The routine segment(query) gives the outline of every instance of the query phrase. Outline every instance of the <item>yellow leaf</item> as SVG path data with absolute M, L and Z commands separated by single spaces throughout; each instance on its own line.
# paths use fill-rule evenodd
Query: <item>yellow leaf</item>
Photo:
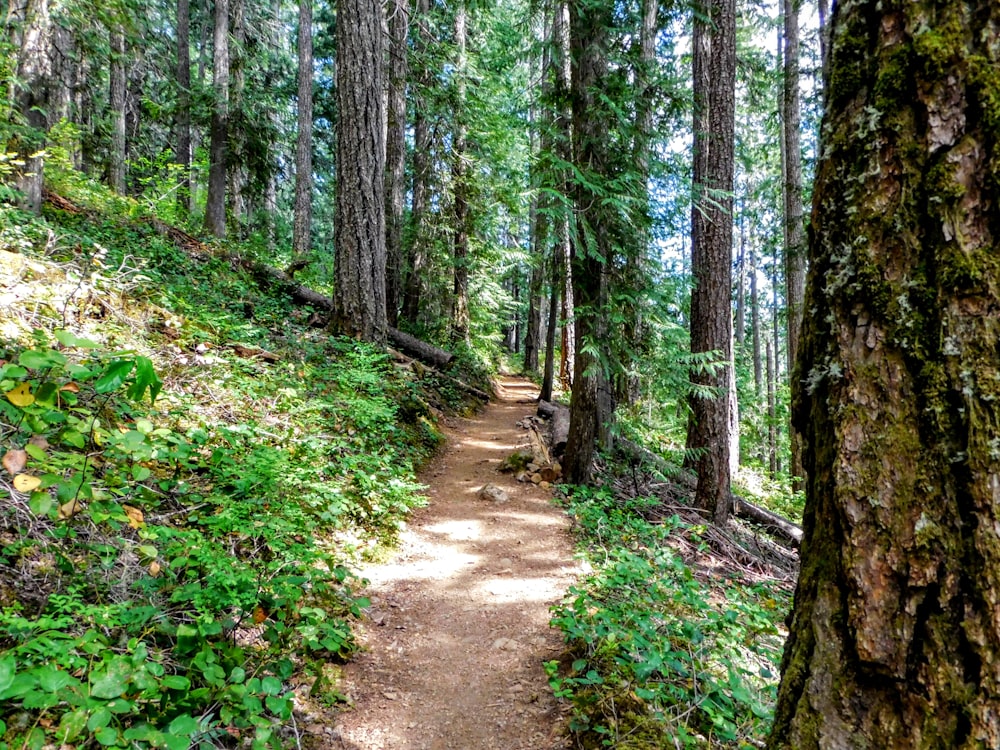
M 38 488 L 41 483 L 41 479 L 38 477 L 26 474 L 19 474 L 14 478 L 13 483 L 16 490 L 23 493 L 28 493 Z
M 149 571 L 151 575 L 155 577 L 159 575 L 161 568 L 160 564 L 155 560 L 150 563 L 149 567 Z
M 15 475 L 21 472 L 25 468 L 27 460 L 27 454 L 25 450 L 9 450 L 4 456 L 2 460 L 2 465 L 11 475 Z
M 71 518 L 75 515 L 83 510 L 83 505 L 79 501 L 74 499 L 60 506 L 58 512 L 58 518 L 61 520 L 65 520 Z
M 122 507 L 128 518 L 128 523 L 131 528 L 138 529 L 144 525 L 144 518 L 142 513 L 139 509 L 129 505 L 123 505 Z
M 35 402 L 35 397 L 30 393 L 29 384 L 21 382 L 18 386 L 7 392 L 6 396 L 10 402 L 16 406 L 21 407 L 28 406 Z
M 253 614 L 253 620 L 255 624 L 260 624 L 264 622 L 267 618 L 267 612 L 259 605 L 255 607 Z

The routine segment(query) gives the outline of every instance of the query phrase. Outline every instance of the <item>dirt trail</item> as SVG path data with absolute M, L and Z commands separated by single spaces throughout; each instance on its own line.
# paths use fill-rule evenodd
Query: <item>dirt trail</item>
M 355 706 L 338 717 L 338 725 L 327 733 L 328 746 L 337 750 L 554 750 L 568 746 L 562 736 L 563 708 L 550 694 L 541 663 L 557 657 L 563 645 L 559 634 L 548 627 L 550 605 L 562 597 L 581 571 L 573 553 L 566 517 L 549 502 L 550 493 L 496 471 L 500 461 L 528 440 L 516 422 L 533 412 L 536 389 L 526 381 L 507 377 L 498 384 L 498 399 L 473 419 L 454 420 L 445 430 L 450 444 L 421 478 L 429 487 L 430 506 L 414 514 L 394 560 L 361 571 L 371 582 L 372 611 L 361 636 L 367 650 L 345 669 L 346 692 Z M 510 493 L 510 502 L 499 504 L 477 497 L 478 490 L 490 481 Z

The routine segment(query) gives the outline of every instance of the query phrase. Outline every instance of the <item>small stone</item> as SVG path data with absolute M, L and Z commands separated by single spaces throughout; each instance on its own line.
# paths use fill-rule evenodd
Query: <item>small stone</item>
M 483 486 L 479 491 L 478 496 L 480 499 L 487 500 L 494 503 L 506 503 L 510 500 L 508 493 L 501 488 L 491 483 Z
M 529 480 L 529 475 L 525 472 L 521 472 L 517 474 L 516 479 L 519 482 L 525 482 Z
M 540 484 L 543 480 L 541 474 L 535 473 L 530 476 L 530 481 L 535 484 Z
M 550 489 L 551 485 L 551 483 L 547 481 L 541 481 L 538 485 L 540 489 L 546 490 Z

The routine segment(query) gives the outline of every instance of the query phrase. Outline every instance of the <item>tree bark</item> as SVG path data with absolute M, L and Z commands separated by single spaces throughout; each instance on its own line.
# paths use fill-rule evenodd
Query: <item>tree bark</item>
M 35 155 L 44 146 L 52 69 L 50 53 L 51 23 L 48 0 L 28 0 L 18 18 L 23 30 L 17 42 L 19 46 L 16 65 L 17 82 L 14 88 L 13 102 L 28 127 L 33 130 L 16 138 L 12 145 L 20 160 L 24 162 L 17 176 L 17 186 L 23 197 L 22 202 L 24 208 L 34 213 L 40 213 L 42 202 L 43 174 L 44 163 L 41 156 Z
M 416 324 L 419 315 L 424 272 L 427 262 L 427 223 L 426 218 L 431 175 L 431 135 L 426 111 L 427 107 L 426 96 L 432 81 L 431 71 L 424 58 L 430 41 L 429 23 L 430 0 L 417 0 L 417 30 L 415 46 L 415 59 L 419 61 L 415 88 L 413 174 L 409 236 L 409 266 L 404 285 L 402 309 L 402 318 L 412 325 Z
M 836 5 L 829 91 L 814 193 L 806 319 L 801 346 L 802 378 L 794 382 L 794 415 L 805 438 L 806 498 L 801 568 L 769 748 L 973 749 L 1000 746 L 1000 525 L 1000 384 L 1000 269 L 996 249 L 1000 212 L 1000 185 L 994 176 L 1000 136 L 999 97 L 1000 6 L 993 0 L 958 0 L 948 3 L 863 0 Z M 879 113 L 860 130 L 858 114 Z
M 593 187 L 595 181 L 609 178 L 608 125 L 612 118 L 597 95 L 607 83 L 609 31 L 613 25 L 612 5 L 606 1 L 597 4 L 575 0 L 570 3 L 570 48 L 573 61 L 571 91 L 574 156 L 576 163 L 590 174 L 587 180 L 574 180 L 572 190 L 577 219 L 572 248 L 573 294 L 574 304 L 579 305 L 575 319 L 577 341 L 587 344 L 576 353 L 571 403 L 571 417 L 563 470 L 570 483 L 586 484 L 592 476 L 594 455 L 598 446 L 608 447 L 613 408 L 610 383 L 604 365 L 595 355 L 592 346 L 607 346 L 608 327 L 606 319 L 608 284 L 605 260 L 611 257 L 611 234 L 619 220 L 606 202 L 600 200 Z
M 396 327 L 401 303 L 401 282 L 403 251 L 403 226 L 404 222 L 406 134 L 406 98 L 409 15 L 409 0 L 390 0 L 388 13 L 389 41 L 387 72 L 388 85 L 387 108 L 387 166 L 385 192 L 386 212 L 386 252 L 387 256 L 386 285 L 387 320 L 390 326 Z
M 178 101 L 176 117 L 176 139 L 177 143 L 176 160 L 180 167 L 180 173 L 177 197 L 180 213 L 185 216 L 192 211 L 192 196 L 190 175 L 192 151 L 191 134 L 191 84 L 190 33 L 190 0 L 177 0 L 177 39 L 176 80 L 178 92 Z
M 336 272 L 334 327 L 344 334 L 374 342 L 384 342 L 387 328 L 385 289 L 385 215 L 384 192 L 385 156 L 384 127 L 384 74 L 381 5 L 377 0 L 338 0 L 337 5 L 337 182 L 335 228 Z
M 557 153 L 565 164 L 572 160 L 572 113 L 570 105 L 571 91 L 571 66 L 569 10 L 566 0 L 556 0 L 553 27 L 553 45 L 556 70 L 554 95 L 557 113 L 554 129 Z M 572 250 L 569 215 L 564 210 L 556 221 L 557 238 L 555 252 L 559 254 L 561 294 L 560 325 L 561 329 L 560 364 L 559 380 L 564 390 L 571 390 L 575 363 L 576 340 L 573 321 L 574 312 Z M 568 178 L 565 170 L 561 170 L 558 188 L 565 194 L 569 193 Z
M 451 336 L 454 341 L 469 342 L 470 313 L 468 293 L 469 271 L 469 190 L 467 170 L 467 132 L 465 108 L 467 65 L 466 53 L 468 17 L 465 0 L 458 0 L 455 11 L 454 27 L 455 59 L 454 82 L 454 118 L 452 158 L 453 226 L 453 293 L 451 323 Z
M 762 373 L 763 365 L 761 341 L 760 303 L 757 282 L 757 276 L 756 249 L 750 248 L 750 288 L 751 324 L 755 393 L 759 402 L 763 394 L 764 382 Z
M 127 84 L 125 62 L 125 36 L 117 21 L 113 21 L 109 31 L 109 107 L 112 123 L 112 130 L 108 166 L 108 184 L 115 193 L 124 196 L 126 188 L 126 115 L 125 111 Z
M 559 264 L 560 248 L 554 246 L 549 259 L 550 279 L 549 304 L 546 329 L 545 350 L 545 362 L 543 370 L 543 378 L 540 390 L 540 399 L 548 402 L 552 399 L 555 371 L 555 342 L 557 334 L 560 294 L 560 275 Z
M 229 126 L 229 0 L 215 0 L 213 55 L 213 82 L 214 98 L 210 128 L 209 170 L 204 229 L 219 239 L 226 236 L 226 191 L 228 150 L 227 145 Z
M 805 260 L 800 132 L 799 73 L 799 37 L 797 0 L 784 0 L 784 66 L 783 89 L 783 149 L 785 170 L 784 201 L 786 312 L 787 332 L 786 350 L 788 359 L 787 370 L 791 378 L 795 378 L 795 367 L 802 319 L 805 277 Z M 801 454 L 802 438 L 793 425 L 790 429 L 791 467 L 793 489 L 801 491 L 803 470 Z
M 246 0 L 230 0 L 230 32 L 233 43 L 230 48 L 231 85 L 229 106 L 230 110 L 230 123 L 228 139 L 227 170 L 229 210 L 229 221 L 236 238 L 243 239 L 246 210 L 244 188 L 247 180 L 246 157 L 246 130 L 248 121 L 245 98 L 246 78 L 246 31 L 245 18 Z
M 776 478 L 779 470 L 776 395 L 776 382 L 777 378 L 775 370 L 776 357 L 773 343 L 769 338 L 766 342 L 766 368 L 767 388 L 768 462 L 770 475 L 772 479 Z
M 732 319 L 731 314 L 732 198 L 734 163 L 735 95 L 735 0 L 712 0 L 709 11 L 712 25 L 706 70 L 695 63 L 696 82 L 707 86 L 707 116 L 700 124 L 707 123 L 708 129 L 695 153 L 695 206 L 692 211 L 692 267 L 695 285 L 691 305 L 691 349 L 693 353 L 718 352 L 723 366 L 712 371 L 695 370 L 691 377 L 693 384 L 717 389 L 715 397 L 693 397 L 688 446 L 695 459 L 699 479 L 696 494 L 696 505 L 710 512 L 717 524 L 724 525 L 730 513 L 729 370 L 731 366 Z M 701 28 L 702 39 L 708 34 L 704 23 L 696 19 L 695 28 Z M 695 46 L 695 60 L 704 57 L 704 47 Z
M 293 215 L 292 270 L 304 266 L 311 251 L 313 165 L 312 160 L 313 97 L 313 48 L 312 25 L 312 0 L 299 0 L 298 10 L 297 136 L 295 158 L 295 185 Z

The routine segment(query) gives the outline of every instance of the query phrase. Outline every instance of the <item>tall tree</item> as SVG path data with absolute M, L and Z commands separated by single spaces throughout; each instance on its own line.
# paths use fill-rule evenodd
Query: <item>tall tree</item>
M 226 195 L 229 116 L 229 0 L 215 0 L 213 50 L 213 85 L 214 97 L 210 127 L 209 172 L 204 226 L 207 231 L 219 238 L 224 237 L 226 232 Z
M 699 389 L 692 399 L 692 417 L 689 428 L 688 447 L 697 468 L 696 504 L 712 513 L 717 524 L 724 524 L 729 514 L 730 475 L 729 370 L 731 366 L 732 319 L 731 315 L 732 197 L 734 165 L 735 91 L 735 0 L 711 0 L 706 18 L 695 18 L 694 66 L 696 93 L 694 196 L 692 212 L 692 269 L 694 280 L 691 307 L 691 352 L 696 353 L 718 352 L 724 366 L 711 369 L 700 368 L 692 372 L 692 380 Z M 713 389 L 714 394 L 704 394 L 704 386 Z
M 292 264 L 288 271 L 293 272 L 305 265 L 307 257 L 311 250 L 313 165 L 312 152 L 313 110 L 313 59 L 312 0 L 299 0 L 298 7 L 297 134 L 295 160 L 296 173 L 293 212 Z
M 452 340 L 468 342 L 469 338 L 470 317 L 468 292 L 469 276 L 469 178 L 467 160 L 467 148 L 466 99 L 468 15 L 465 0 L 458 0 L 455 10 L 454 25 L 455 53 L 453 99 L 452 191 L 454 231 L 453 242 L 453 291 L 451 325 Z
M 108 165 L 108 183 L 112 190 L 121 195 L 125 194 L 126 172 L 126 98 L 127 86 L 125 33 L 116 19 L 109 28 L 109 112 L 112 122 L 112 132 Z
M 246 46 L 247 33 L 246 24 L 246 0 L 228 0 L 230 7 L 230 41 L 229 48 L 230 74 L 229 111 L 230 125 L 228 129 L 226 171 L 228 184 L 229 220 L 236 237 L 242 238 L 246 210 L 244 190 L 247 179 L 247 170 L 246 166 L 249 123 L 245 94 L 246 88 L 247 59 Z
M 602 200 L 604 184 L 611 175 L 608 129 L 612 119 L 607 100 L 599 96 L 606 83 L 609 65 L 610 30 L 613 26 L 612 3 L 572 0 L 569 4 L 571 57 L 573 61 L 571 91 L 574 156 L 577 165 L 587 177 L 573 181 L 572 193 L 577 219 L 572 253 L 573 297 L 576 306 L 576 340 L 582 344 L 576 355 L 571 399 L 570 424 L 564 464 L 567 480 L 574 483 L 585 483 L 591 478 L 595 449 L 607 440 L 613 415 L 610 384 L 605 363 L 601 361 L 598 352 L 607 350 L 607 327 L 608 277 L 606 260 L 612 257 L 612 234 L 618 222 L 610 202 Z
M 1000 546 L 997 444 L 1000 440 L 999 262 L 1000 192 L 996 172 L 1000 143 L 1000 6 L 993 0 L 862 1 L 836 4 L 830 78 L 814 196 L 805 322 L 794 399 L 795 421 L 805 437 L 806 499 L 801 569 L 769 748 L 981 748 L 997 746 L 1000 735 L 1000 621 Z
M 17 179 L 18 189 L 22 192 L 24 208 L 36 213 L 40 212 L 42 203 L 43 173 L 44 162 L 40 152 L 44 143 L 52 69 L 50 50 L 52 27 L 48 0 L 28 0 L 24 6 L 12 6 L 8 18 L 14 32 L 12 40 L 17 51 L 16 72 L 13 100 L 17 114 L 27 129 L 22 129 L 13 146 L 23 164 Z
M 384 71 L 381 3 L 377 0 L 338 0 L 336 31 L 338 58 L 336 78 L 338 114 L 337 125 L 337 181 L 335 227 L 336 273 L 334 327 L 345 334 L 379 343 L 385 339 L 387 325 L 385 291 L 385 215 L 384 192 L 385 157 L 384 114 Z
M 432 81 L 432 72 L 425 58 L 430 42 L 430 0 L 417 0 L 415 56 L 419 63 L 415 78 L 415 84 L 413 171 L 409 235 L 409 262 L 404 284 L 402 318 L 411 324 L 416 323 L 420 308 L 424 271 L 428 259 L 427 236 L 427 218 L 432 168 L 430 154 L 431 135 L 428 114 L 428 94 Z
M 800 133 L 801 128 L 799 84 L 799 32 L 797 0 L 784 0 L 784 63 L 782 116 L 783 132 L 782 148 L 784 169 L 784 242 L 786 305 L 788 374 L 794 372 L 802 321 L 805 274 L 805 257 L 802 194 L 802 178 Z M 793 427 L 790 431 L 791 453 L 791 468 L 795 489 L 801 489 L 802 464 L 801 459 L 801 436 Z
M 178 97 L 176 120 L 176 159 L 180 167 L 180 175 L 178 191 L 178 206 L 184 214 L 189 213 L 192 207 L 191 202 L 192 196 L 190 175 L 192 151 L 191 146 L 191 84 L 190 33 L 190 0 L 177 0 L 177 33 L 176 78 Z
M 386 184 L 386 252 L 387 258 L 386 281 L 387 318 L 390 326 L 396 326 L 401 302 L 401 280 L 403 256 L 403 229 L 405 214 L 406 98 L 408 38 L 409 22 L 409 0 L 392 0 L 389 5 L 388 14 L 389 43 L 387 61 L 387 73 L 388 93 L 387 99 Z

